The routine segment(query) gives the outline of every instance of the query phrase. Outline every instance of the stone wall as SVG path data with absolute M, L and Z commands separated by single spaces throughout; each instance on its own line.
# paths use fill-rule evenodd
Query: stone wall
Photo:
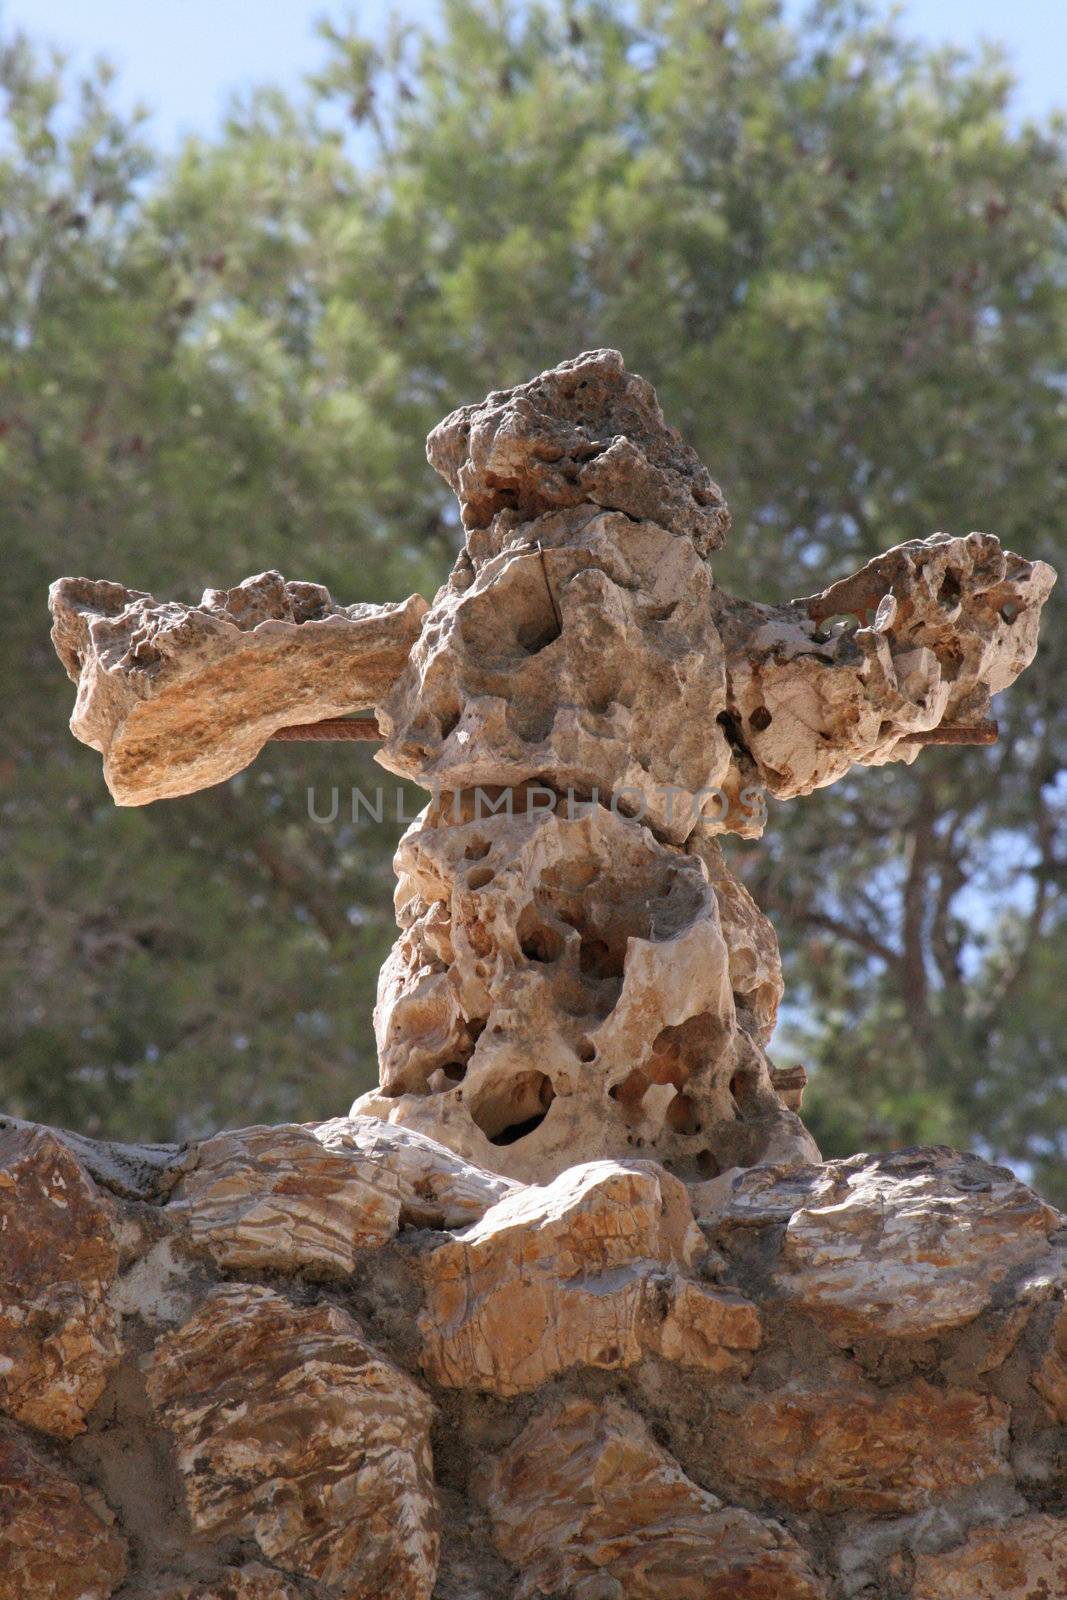
M 189 1149 L 109 1147 L 8 1119 L 0 1130 L 0 1600 L 560 1600 L 853 1600 L 1049 1600 L 1067 1593 L 1067 1277 L 1063 1220 L 1006 1171 L 939 1147 L 816 1165 L 762 1165 L 687 1185 L 652 1161 L 589 1161 L 537 1186 L 487 1173 L 413 1131 L 364 1117 L 223 1134 Z

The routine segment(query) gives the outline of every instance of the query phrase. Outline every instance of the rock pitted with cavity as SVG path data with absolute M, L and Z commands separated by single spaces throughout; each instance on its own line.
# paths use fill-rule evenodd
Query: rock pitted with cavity
M 77 737 L 103 753 L 105 780 L 118 805 L 136 805 L 189 793 L 225 780 L 249 765 L 279 726 L 368 709 L 382 699 L 406 659 L 426 608 L 421 596 L 413 596 L 401 604 L 339 606 L 321 584 L 288 582 L 271 570 L 227 590 L 206 590 L 199 605 L 156 601 L 151 595 L 104 580 L 65 577 L 51 586 L 52 641 L 78 691 L 70 727 Z
M 664 419 L 653 389 L 612 350 L 596 350 L 450 414 L 429 436 L 428 458 L 458 496 L 466 543 L 434 603 L 338 606 L 324 588 L 268 573 L 184 607 L 109 583 L 67 578 L 52 587 L 55 645 L 79 688 L 72 730 L 104 753 L 106 780 L 121 803 L 139 803 L 216 783 L 245 766 L 279 727 L 374 708 L 384 743 L 378 760 L 434 796 L 397 851 L 399 938 L 381 974 L 375 1017 L 381 1084 L 355 1108 L 438 1140 L 480 1166 L 517 1180 L 550 1179 L 578 1160 L 651 1155 L 690 1179 L 763 1160 L 812 1160 L 818 1153 L 798 1118 L 799 1090 L 776 1087 L 767 1049 L 782 990 L 775 934 L 726 865 L 716 836 L 761 833 L 768 793 L 787 799 L 836 780 L 853 765 L 917 759 L 923 737 L 945 724 L 974 725 L 1032 658 L 1052 569 L 1007 552 L 987 533 L 907 542 L 815 596 L 774 606 L 734 599 L 715 583 L 709 556 L 724 543 L 730 519 L 722 493 L 692 449 Z
M 822 1164 L 797 1115 L 800 1081 L 773 1074 L 766 1054 L 783 988 L 774 931 L 728 868 L 717 836 L 760 832 L 763 790 L 787 799 L 833 781 L 854 764 L 914 759 L 931 730 L 974 723 L 1031 658 L 1052 570 L 1006 552 L 987 534 L 906 543 L 817 596 L 776 606 L 734 600 L 715 585 L 709 561 L 729 526 L 723 495 L 618 354 L 599 350 L 451 416 L 430 436 L 430 458 L 459 494 L 467 543 L 433 605 L 338 607 L 323 589 L 267 574 L 188 608 L 112 585 L 65 579 L 53 591 L 56 645 L 79 689 L 74 732 L 101 750 L 115 797 L 134 804 L 218 782 L 248 762 L 278 726 L 374 707 L 385 739 L 381 760 L 434 796 L 397 851 L 399 938 L 383 970 L 375 1016 L 382 1082 L 346 1119 L 222 1134 L 185 1149 L 113 1147 L 8 1122 L 0 1130 L 0 1247 L 8 1256 L 0 1315 L 0 1600 L 380 1600 L 930 1600 L 1024 1600 L 1066 1589 L 1067 1280 L 1064 1220 L 1004 1170 L 941 1148 Z

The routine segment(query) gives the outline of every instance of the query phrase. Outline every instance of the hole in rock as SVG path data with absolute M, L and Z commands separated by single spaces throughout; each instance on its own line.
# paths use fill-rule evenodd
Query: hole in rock
M 696 1154 L 695 1163 L 698 1174 L 705 1179 L 710 1179 L 718 1176 L 721 1170 L 719 1164 L 710 1151 L 704 1150 Z
M 467 875 L 467 887 L 472 890 L 480 890 L 493 881 L 495 874 L 493 870 L 488 868 L 478 868 Z
M 773 719 L 770 711 L 764 706 L 758 706 L 751 714 L 749 718 L 750 726 L 757 732 L 763 731 L 770 726 Z
M 584 1036 L 578 1040 L 576 1052 L 579 1060 L 585 1063 L 592 1062 L 596 1057 L 597 1051 L 591 1040 Z
M 690 1097 L 679 1091 L 674 1096 L 667 1108 L 665 1119 L 666 1125 L 678 1134 L 691 1135 L 699 1132 L 701 1128 L 695 1105 Z
M 548 929 L 542 928 L 533 931 L 521 941 L 522 954 L 529 960 L 547 965 L 557 960 L 562 951 L 563 945 L 559 935 Z
M 625 1079 L 611 1087 L 608 1092 L 610 1097 L 620 1105 L 626 1113 L 631 1114 L 637 1111 L 650 1084 L 648 1076 L 642 1068 L 634 1068 Z
M 482 859 L 488 854 L 491 847 L 488 841 L 480 840 L 476 840 L 467 846 L 465 853 L 465 859 L 472 861 L 477 861 Z
M 511 1145 L 535 1130 L 544 1120 L 547 1113 L 541 1112 L 505 1129 L 490 1138 L 490 1142 L 497 1147 Z
M 564 939 L 558 931 L 540 922 L 531 908 L 527 907 L 520 916 L 517 926 L 517 933 L 521 950 L 526 959 L 541 964 L 549 964 L 558 960 L 564 951 Z
M 741 755 L 751 756 L 742 738 L 738 718 L 728 711 L 723 711 L 717 715 L 716 720 L 732 750 Z
M 938 599 L 944 606 L 951 607 L 956 605 L 960 599 L 962 591 L 958 575 L 949 568 L 944 575 L 938 591 Z
M 439 1070 L 452 1082 L 460 1082 L 464 1079 L 467 1069 L 466 1064 L 460 1061 L 452 1061 L 443 1065 Z
M 532 623 L 518 629 L 516 637 L 519 645 L 525 653 L 532 656 L 538 654 L 560 637 L 561 631 L 554 618 L 546 624 Z
M 652 1081 L 661 1084 L 671 1083 L 676 1089 L 682 1089 L 693 1075 L 715 1058 L 723 1044 L 724 1028 L 710 1013 L 700 1013 L 682 1023 L 663 1028 L 653 1041 L 651 1055 L 646 1069 Z
M 554 1098 L 553 1085 L 546 1074 L 532 1070 L 483 1087 L 476 1103 L 470 1106 L 472 1120 L 493 1144 L 509 1144 L 531 1132 L 544 1118 Z
M 460 713 L 457 709 L 455 712 L 443 715 L 440 719 L 440 736 L 442 740 L 447 739 L 457 726 L 460 720 Z
M 751 1070 L 737 1070 L 729 1081 L 729 1091 L 740 1117 L 749 1112 L 759 1112 L 759 1081 L 758 1074 Z
M 580 971 L 586 976 L 598 979 L 621 978 L 622 974 L 621 962 L 615 957 L 606 941 L 597 937 L 583 937 L 580 944 L 579 961 Z

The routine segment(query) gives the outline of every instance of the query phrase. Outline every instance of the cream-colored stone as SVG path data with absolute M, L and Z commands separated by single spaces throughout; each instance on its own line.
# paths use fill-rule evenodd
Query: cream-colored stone
M 1035 1515 L 974 1529 L 960 1547 L 937 1555 L 919 1555 L 910 1600 L 1057 1600 L 1067 1594 L 1067 1521 L 1053 1516 Z
M 437 1383 L 510 1395 L 531 1390 L 573 1366 L 628 1367 L 652 1353 L 707 1374 L 746 1373 L 761 1336 L 758 1311 L 743 1297 L 686 1279 L 684 1270 L 703 1249 L 703 1238 L 694 1226 L 683 1184 L 652 1164 L 599 1162 L 571 1169 L 545 1188 L 534 1187 L 497 1203 L 480 1221 L 423 1259 L 427 1303 L 420 1319 L 426 1372 Z
M 746 887 L 730 870 L 724 858 L 721 843 L 702 823 L 689 838 L 686 848 L 703 862 L 717 902 L 721 930 L 727 947 L 730 984 L 735 1004 L 746 1023 L 750 1023 L 760 1043 L 767 1046 L 773 1033 L 784 988 L 779 944 L 773 925 L 759 909 Z
M 438 424 L 427 440 L 427 458 L 458 496 L 465 530 L 487 529 L 500 513 L 528 523 L 550 509 L 591 504 L 613 508 L 637 520 L 653 515 L 674 531 L 688 537 L 703 554 L 723 544 L 730 518 L 721 492 L 695 453 L 665 421 L 654 390 L 647 381 L 627 371 L 617 350 L 588 351 L 509 391 L 494 391 L 481 403 L 460 408 Z
M 449 793 L 539 784 L 582 799 L 597 791 L 602 803 L 638 817 L 667 842 L 683 845 L 705 807 L 717 812 L 714 791 L 723 786 L 731 769 L 732 748 L 715 714 L 726 706 L 726 664 L 712 611 L 713 576 L 691 542 L 660 525 L 585 506 L 517 528 L 494 526 L 484 560 L 461 556 L 451 580 L 437 595 L 405 669 L 379 711 L 386 742 L 378 758 L 391 771 Z
M 403 931 L 381 974 L 375 1018 L 383 1085 L 352 1107 L 429 1134 L 483 1166 L 525 1181 L 545 1180 L 583 1159 L 649 1152 L 686 1175 L 757 1159 L 773 1146 L 778 1154 L 817 1160 L 816 1147 L 776 1094 L 757 1036 L 773 1018 L 776 996 L 763 930 L 737 940 L 738 965 L 749 948 L 752 1010 L 739 1020 L 732 984 L 737 973 L 719 921 L 720 892 L 737 928 L 746 898 L 718 858 L 716 892 L 701 857 L 657 841 L 649 829 L 600 805 L 578 804 L 466 819 L 444 800 L 408 829 L 397 852 L 397 912 Z
M 146 1381 L 155 1414 L 173 1436 L 190 1519 L 199 1533 L 255 1539 L 264 1557 L 283 1569 L 327 1585 L 336 1600 L 428 1600 L 435 1584 L 438 1538 L 429 1433 L 433 1407 L 414 1382 L 370 1347 L 349 1315 L 331 1305 L 299 1307 L 268 1288 L 236 1284 L 214 1289 L 189 1323 L 156 1342 Z
M 903 545 L 824 594 L 776 608 L 735 600 L 716 587 L 706 556 L 726 535 L 726 506 L 663 421 L 651 391 L 625 371 L 618 353 L 600 350 L 453 414 L 430 436 L 428 455 L 460 497 L 467 542 L 380 714 L 385 766 L 443 794 L 408 835 L 397 857 L 399 940 L 382 974 L 377 1015 L 382 1092 L 356 1102 L 360 1111 L 421 1129 L 484 1164 L 531 1182 L 557 1173 L 565 1162 L 646 1149 L 689 1178 L 760 1160 L 818 1159 L 775 1090 L 760 1050 L 773 1028 L 782 982 L 773 934 L 713 848 L 716 832 L 760 833 L 764 790 L 787 797 L 835 780 L 856 763 L 915 758 L 920 746 L 900 742 L 949 718 L 975 722 L 1033 655 L 1039 611 L 1054 578 L 1050 568 L 1007 554 L 986 534 Z M 658 924 L 667 872 L 695 906 Z M 685 846 L 703 866 L 704 901 L 670 855 Z M 510 823 L 486 813 L 506 800 L 555 812 Z M 858 628 L 825 630 L 832 612 L 852 609 Z
M 86 1175 L 66 1146 L 47 1129 L 25 1124 L 0 1130 L 0 1409 L 34 1427 L 68 1439 L 81 1431 L 119 1357 L 117 1318 L 106 1297 L 118 1269 L 115 1206 Z
M 716 591 L 716 623 L 723 638 L 728 677 L 728 715 L 759 783 L 779 799 L 792 798 L 835 781 L 854 764 L 879 765 L 891 760 L 913 761 L 921 749 L 906 736 L 947 723 L 973 723 L 987 716 L 991 696 L 1008 686 L 1029 664 L 1036 652 L 1040 611 L 1056 579 L 1052 568 L 1003 550 L 993 535 L 973 533 L 955 539 L 942 534 L 905 543 L 872 559 L 863 569 L 815 596 L 777 606 L 742 602 Z
M 70 725 L 75 736 L 104 754 L 104 777 L 117 804 L 138 805 L 191 792 L 221 782 L 249 764 L 278 727 L 371 708 L 383 698 L 404 665 L 427 605 L 417 594 L 400 604 L 338 606 L 321 584 L 288 582 L 271 570 L 228 590 L 207 590 L 198 606 L 156 601 L 151 595 L 103 580 L 63 578 L 52 585 L 53 642 L 79 692 Z
M 395 1180 L 400 1224 L 420 1227 L 461 1228 L 479 1219 L 492 1204 L 517 1190 L 519 1184 L 470 1163 L 432 1138 L 373 1117 L 345 1117 L 333 1119 L 314 1128 L 315 1137 L 326 1149 L 356 1153 L 363 1165 L 381 1169 L 384 1181 Z
M 878 1157 L 863 1155 L 810 1168 L 764 1166 L 736 1177 L 724 1213 L 726 1223 L 788 1218 L 775 1274 L 780 1291 L 820 1322 L 834 1341 L 845 1346 L 862 1337 L 929 1339 L 970 1322 L 989 1306 L 997 1287 L 1013 1269 L 1048 1252 L 1048 1236 L 1062 1224 L 1058 1214 L 1008 1171 L 969 1155 L 935 1147 Z
M 216 1136 L 199 1145 L 196 1164 L 175 1189 L 168 1211 L 183 1218 L 195 1246 L 208 1252 L 218 1266 L 234 1269 L 312 1270 L 330 1275 L 346 1275 L 353 1270 L 358 1250 L 386 1242 L 399 1230 L 400 1204 L 399 1182 L 386 1168 L 340 1146 L 325 1144 L 311 1127 L 283 1125 L 279 1127 L 254 1127 Z
M 110 1511 L 99 1494 L 85 1489 L 72 1477 L 66 1474 L 10 1425 L 0 1423 L 0 1600 L 108 1600 L 126 1573 L 126 1549 Z
M 1005 1472 L 1009 1408 L 996 1398 L 960 1389 L 938 1388 L 923 1380 L 887 1391 L 862 1382 L 846 1364 L 825 1374 L 820 1382 L 799 1378 L 769 1394 L 754 1396 L 722 1418 L 723 1436 L 719 1464 L 726 1477 L 740 1487 L 794 1510 L 833 1514 L 852 1510 L 880 1514 L 915 1511 L 952 1492 Z
M 131 804 L 216 783 L 249 762 L 279 724 L 375 705 L 385 741 L 378 760 L 436 795 L 398 852 L 400 937 L 382 973 L 376 1019 L 382 1082 L 356 1109 L 431 1136 L 484 1167 L 529 1182 L 552 1177 L 573 1161 L 647 1151 L 690 1179 L 758 1161 L 816 1160 L 819 1154 L 796 1117 L 794 1086 L 777 1093 L 763 1050 L 773 1028 L 782 982 L 774 934 L 713 847 L 716 833 L 760 834 L 767 791 L 786 799 L 833 781 L 854 765 L 917 757 L 911 736 L 952 720 L 973 724 L 1031 659 L 1053 570 L 1004 551 L 990 534 L 907 542 L 818 595 L 776 607 L 734 599 L 716 586 L 708 556 L 724 542 L 730 514 L 706 468 L 664 419 L 650 384 L 626 371 L 619 352 L 599 349 L 449 415 L 429 437 L 428 458 L 459 495 L 466 544 L 432 605 L 337 607 L 324 589 L 264 574 L 230 591 L 209 591 L 199 607 L 166 606 L 112 584 L 65 578 L 53 590 L 56 646 L 79 688 L 73 731 L 102 750 L 114 795 Z
M 825 1594 L 803 1551 L 780 1525 L 723 1503 L 688 1479 L 676 1461 L 655 1444 L 641 1418 L 614 1400 L 598 1404 L 582 1399 L 562 1403 L 536 1416 L 485 1473 L 482 1488 L 496 1544 L 520 1574 L 514 1600 L 566 1593 L 580 1600 L 611 1596 L 618 1600 L 816 1600 Z

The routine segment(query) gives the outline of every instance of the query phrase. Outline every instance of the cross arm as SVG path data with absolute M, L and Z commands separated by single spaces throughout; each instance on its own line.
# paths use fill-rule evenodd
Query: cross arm
M 338 605 L 322 585 L 287 581 L 274 570 L 246 580 L 230 590 L 207 590 L 198 606 L 156 601 L 152 595 L 103 580 L 64 577 L 51 586 L 52 640 L 78 692 L 70 726 L 77 738 L 103 753 L 105 781 L 118 805 L 138 805 L 191 792 L 223 781 L 247 766 L 278 728 L 370 709 L 381 703 L 404 667 L 428 605 L 418 594 L 398 603 Z
M 1010 685 L 1035 655 L 1041 609 L 1056 579 L 1052 567 L 1005 551 L 993 535 L 973 533 L 958 539 L 940 535 L 894 547 L 819 594 L 779 605 L 760 605 L 718 593 L 717 620 L 726 651 L 728 708 L 722 721 L 747 777 L 781 799 L 791 798 L 835 781 L 853 765 L 914 760 L 926 743 L 988 743 L 996 727 L 987 721 L 991 696 Z

